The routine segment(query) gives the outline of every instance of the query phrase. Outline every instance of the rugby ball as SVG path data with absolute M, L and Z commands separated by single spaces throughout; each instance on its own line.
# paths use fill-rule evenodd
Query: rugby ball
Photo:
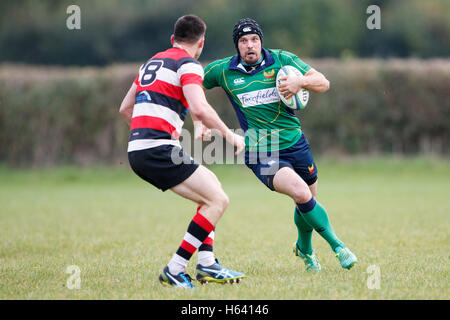
M 285 105 L 290 108 L 295 110 L 304 109 L 308 103 L 309 97 L 309 91 L 303 88 L 289 99 L 287 99 L 282 95 L 280 93 L 278 87 L 282 81 L 279 79 L 284 76 L 294 75 L 299 76 L 303 76 L 301 72 L 296 68 L 289 65 L 284 66 L 278 71 L 276 79 L 277 89 L 280 98 Z

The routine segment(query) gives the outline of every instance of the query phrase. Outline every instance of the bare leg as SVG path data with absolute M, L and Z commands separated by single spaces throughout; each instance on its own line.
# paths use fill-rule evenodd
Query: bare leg
M 274 187 L 277 192 L 285 194 L 292 198 L 296 203 L 306 203 L 311 199 L 313 195 L 312 190 L 316 190 L 314 188 L 310 189 L 304 180 L 292 169 L 288 167 L 284 167 L 276 172 L 273 182 Z M 313 186 L 317 184 L 315 183 Z
M 317 198 L 317 186 L 318 182 L 316 180 L 316 182 L 309 186 L 309 188 L 314 198 Z
M 219 181 L 213 172 L 201 165 L 190 177 L 175 187 L 171 188 L 172 191 L 185 198 L 195 202 L 201 206 L 200 212 L 211 224 L 216 225 L 226 209 L 229 203 L 229 199 L 223 190 Z

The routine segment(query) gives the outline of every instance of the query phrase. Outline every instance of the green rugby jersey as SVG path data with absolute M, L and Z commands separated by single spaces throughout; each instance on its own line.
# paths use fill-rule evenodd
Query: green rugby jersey
M 288 148 L 297 142 L 302 134 L 300 122 L 292 109 L 286 107 L 279 97 L 276 87 L 276 76 L 281 66 L 290 65 L 295 67 L 305 74 L 311 67 L 301 60 L 295 55 L 286 51 L 270 49 L 263 49 L 264 61 L 258 68 L 250 72 L 245 71 L 237 55 L 214 61 L 205 68 L 203 86 L 207 89 L 219 86 L 223 88 L 236 112 L 241 127 L 245 132 L 246 150 L 250 152 L 282 150 Z

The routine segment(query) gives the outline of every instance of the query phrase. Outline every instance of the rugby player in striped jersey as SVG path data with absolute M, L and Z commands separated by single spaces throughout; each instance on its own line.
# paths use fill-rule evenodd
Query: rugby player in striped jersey
M 199 164 L 182 150 L 179 138 L 185 118 L 189 110 L 193 118 L 202 122 L 209 128 L 215 128 L 232 145 L 236 147 L 236 155 L 245 149 L 244 138 L 232 132 L 222 121 L 207 101 L 202 87 L 203 77 L 203 68 L 197 60 L 201 54 L 204 46 L 206 25 L 200 18 L 194 15 L 187 15 L 179 18 L 174 25 L 174 33 L 171 37 L 172 48 L 156 54 L 140 67 L 138 75 L 121 104 L 120 112 L 130 126 L 131 131 L 128 146 L 128 155 L 130 166 L 138 176 L 163 191 L 170 190 L 181 196 L 197 203 L 198 208 L 179 247 L 168 264 L 164 268 L 159 277 L 160 282 L 164 285 L 193 289 L 191 278 L 186 272 L 186 267 L 194 252 L 199 248 L 199 262 L 196 267 L 198 280 L 202 282 L 239 282 L 245 275 L 221 266 L 212 251 L 215 226 L 228 206 L 229 200 L 216 176 L 210 170 Z

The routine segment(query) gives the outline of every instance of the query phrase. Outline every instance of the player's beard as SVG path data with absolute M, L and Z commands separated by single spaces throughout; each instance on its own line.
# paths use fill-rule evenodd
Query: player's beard
M 259 61 L 261 58 L 261 53 L 258 54 L 257 51 L 253 50 L 250 50 L 246 52 L 245 51 L 244 55 L 241 55 L 241 58 L 243 62 L 250 65 L 255 63 Z M 250 54 L 251 53 L 253 54 Z

